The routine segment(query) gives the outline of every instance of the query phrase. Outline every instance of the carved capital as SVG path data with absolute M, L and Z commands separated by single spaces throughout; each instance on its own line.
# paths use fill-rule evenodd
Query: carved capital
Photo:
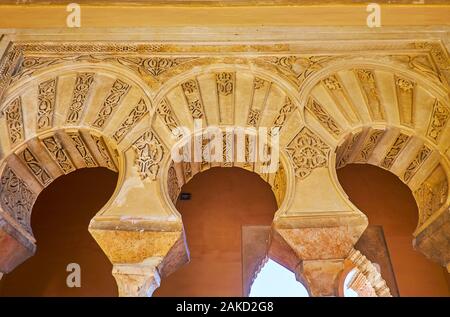
M 22 263 L 34 254 L 36 249 L 35 243 L 31 241 L 20 231 L 21 229 L 6 220 L 0 215 L 0 272 L 7 273 L 11 272 L 16 267 Z
M 114 264 L 112 273 L 115 278 L 118 285 L 119 295 L 121 297 L 151 297 L 153 293 L 160 285 L 160 281 L 161 279 L 158 267 L 162 264 L 163 258 L 161 257 L 155 257 L 144 260 L 142 263 L 128 264 Z
M 303 283 L 308 290 L 309 294 L 314 297 L 331 296 L 338 296 L 339 284 L 340 276 L 344 268 L 344 260 L 304 260 L 297 266 L 296 273 L 297 280 Z
M 445 267 L 448 267 L 448 263 L 450 263 L 450 208 L 447 208 L 440 213 L 428 226 L 416 235 L 413 241 L 414 248 L 419 251 L 432 261 L 436 262 Z

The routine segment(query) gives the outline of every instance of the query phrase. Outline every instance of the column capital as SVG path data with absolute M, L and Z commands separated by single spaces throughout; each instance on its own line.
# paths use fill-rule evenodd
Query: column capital
M 340 276 L 344 269 L 344 260 L 303 260 L 297 265 L 296 274 L 297 280 L 301 282 L 307 288 L 310 295 L 314 297 L 333 296 L 338 296 Z
M 118 285 L 119 295 L 121 297 L 151 297 L 153 293 L 160 285 L 161 278 L 159 268 L 163 260 L 163 257 L 154 257 L 147 259 L 140 263 L 126 264 L 114 264 L 112 273 Z

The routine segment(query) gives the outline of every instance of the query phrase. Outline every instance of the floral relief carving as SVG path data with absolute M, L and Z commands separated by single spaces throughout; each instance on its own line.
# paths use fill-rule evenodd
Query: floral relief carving
M 180 190 L 176 173 L 175 169 L 172 163 L 168 171 L 168 190 L 169 196 L 171 200 L 174 204 L 176 203 Z
M 234 89 L 234 73 L 224 72 L 220 73 L 217 73 L 216 76 L 217 90 L 220 95 L 222 95 L 226 96 L 232 94 Z
M 162 119 L 167 128 L 172 132 L 179 127 L 179 125 L 167 99 L 163 99 L 159 104 L 159 105 L 156 110 L 158 114 Z
M 51 136 L 43 139 L 42 138 L 42 142 L 50 154 L 50 155 L 57 163 L 61 169 L 65 174 L 75 170 L 75 168 L 68 155 L 60 143 L 55 136 Z
M 18 155 L 42 186 L 46 186 L 52 182 L 53 180 L 49 173 L 48 172 L 37 159 L 35 155 L 32 153 L 30 149 L 26 148 Z
M 150 131 L 147 131 L 133 143 L 133 148 L 135 151 L 135 164 L 138 168 L 138 172 L 140 176 L 143 180 L 149 177 L 153 180 L 155 180 L 157 176 L 160 169 L 160 164 L 163 158 L 164 154 L 164 149 L 162 144 L 154 133 Z
M 116 109 L 123 99 L 129 90 L 130 89 L 130 85 L 123 81 L 118 78 L 113 84 L 110 91 L 104 100 L 103 105 L 98 114 L 92 125 L 99 128 L 103 128 L 104 126 L 114 113 Z
M 30 219 L 32 207 L 37 196 L 29 189 L 27 184 L 13 172 L 11 168 L 6 167 L 2 175 L 1 180 L 0 196 L 2 208 L 7 212 L 23 226 L 27 232 L 31 233 Z
M 405 182 L 407 182 L 413 177 L 420 167 L 424 162 L 430 155 L 432 151 L 428 146 L 424 145 L 423 145 L 414 159 L 408 166 L 404 174 L 403 178 Z
M 103 160 L 106 165 L 106 167 L 112 170 L 117 171 L 117 169 L 106 144 L 103 138 L 103 137 L 91 134 L 91 137 L 94 141 L 98 151 Z
M 118 142 L 120 142 L 125 136 L 134 126 L 134 125 L 142 119 L 148 112 L 148 108 L 143 98 L 138 103 L 132 110 L 129 114 L 127 118 L 122 122 L 120 126 L 115 132 L 113 135 L 114 140 Z
M 328 112 L 313 98 L 310 98 L 307 103 L 306 107 L 321 124 L 325 129 L 333 135 L 335 136 L 339 136 L 342 132 L 341 128 L 338 125 L 334 118 L 330 116 Z
M 197 81 L 195 79 L 191 79 L 181 84 L 182 89 L 188 104 L 188 108 L 194 120 L 195 119 L 200 119 L 204 117 L 203 105 Z
M 441 135 L 447 123 L 450 116 L 450 109 L 438 100 L 436 99 L 433 106 L 433 109 L 427 133 L 428 137 L 432 139 L 435 143 L 438 142 Z
M 78 152 L 81 156 L 87 168 L 88 167 L 95 167 L 98 165 L 97 164 L 89 150 L 81 135 L 75 132 L 69 132 L 68 135 L 71 138 L 74 145 Z
M 403 124 L 407 125 L 412 126 L 414 122 L 414 93 L 415 83 L 411 81 L 401 77 L 395 76 L 396 91 L 397 95 L 397 100 L 399 108 L 400 116 L 400 120 Z
M 391 147 L 381 163 L 381 166 L 387 169 L 390 169 L 402 150 L 403 150 L 407 143 L 409 139 L 409 136 L 401 133 L 396 139 L 394 143 Z
M 19 96 L 11 102 L 3 111 L 4 116 L 5 114 L 8 131 L 10 142 L 12 146 L 18 143 L 24 139 L 24 131 L 22 109 L 21 100 Z
M 66 122 L 74 124 L 79 122 L 82 113 L 84 109 L 86 100 L 91 86 L 94 80 L 94 73 L 79 73 L 76 78 L 72 99 L 67 117 Z
M 283 105 L 278 112 L 278 113 L 272 124 L 272 128 L 277 128 L 281 129 L 284 125 L 288 118 L 292 113 L 296 107 L 293 103 L 289 97 L 286 97 Z
M 46 81 L 39 84 L 38 89 L 38 102 L 37 125 L 37 129 L 41 131 L 45 129 L 51 128 L 53 123 L 53 115 L 55 107 L 56 101 L 56 95 L 57 79 L 55 78 Z
M 384 133 L 384 130 L 380 130 L 376 129 L 370 132 L 370 134 L 369 139 L 368 137 L 364 144 L 357 160 L 359 162 L 367 162 L 373 152 L 381 137 Z
M 305 126 L 289 144 L 286 149 L 292 160 L 296 176 L 303 179 L 310 175 L 314 169 L 327 166 L 330 149 L 330 147 L 316 135 Z
M 381 103 L 377 86 L 374 73 L 372 70 L 364 69 L 356 69 L 355 73 L 358 79 L 369 110 L 369 112 L 373 120 L 384 120 L 384 111 Z
M 447 199 L 448 191 L 448 183 L 447 179 L 443 179 L 442 181 L 436 184 L 429 184 L 425 182 L 414 192 L 414 196 L 417 202 L 419 209 L 419 226 L 426 222 L 430 217 L 444 205 Z

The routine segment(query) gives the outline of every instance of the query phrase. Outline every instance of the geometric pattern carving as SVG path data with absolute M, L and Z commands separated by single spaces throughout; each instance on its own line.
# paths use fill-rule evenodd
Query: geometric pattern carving
M 154 133 L 150 131 L 147 131 L 133 143 L 133 147 L 135 151 L 135 163 L 138 168 L 138 172 L 140 176 L 143 180 L 149 177 L 153 180 L 155 180 L 158 174 L 160 168 L 160 164 L 163 158 L 164 154 L 164 150 L 163 146 L 159 140 Z
M 15 99 L 4 109 L 3 114 L 5 114 L 8 131 L 10 141 L 12 146 L 24 139 L 24 129 L 22 112 L 21 101 L 20 97 Z
M 331 134 L 335 136 L 339 136 L 342 132 L 341 128 L 339 127 L 337 123 L 322 106 L 323 105 L 320 105 L 318 101 L 317 101 L 311 97 L 308 101 L 306 107 L 321 124 L 324 128 L 328 130 Z
M 330 149 L 330 147 L 316 135 L 306 127 L 303 127 L 301 131 L 297 135 L 289 144 L 286 149 L 290 156 L 294 165 L 294 168 L 296 176 L 302 179 L 307 177 L 314 169 L 327 166 Z
M 27 232 L 31 233 L 30 219 L 32 207 L 36 197 L 34 193 L 30 190 L 25 182 L 21 179 L 8 167 L 6 167 L 1 178 L 1 182 L 0 195 L 2 208 L 22 225 Z
M 74 89 L 71 103 L 69 107 L 69 112 L 67 116 L 66 122 L 74 124 L 78 122 L 81 117 L 82 111 L 83 113 L 84 106 L 90 87 L 93 82 L 94 78 L 94 73 L 79 73 L 76 78 L 76 80 Z
M 124 96 L 126 95 L 130 88 L 130 85 L 126 83 L 119 79 L 117 79 L 113 84 L 111 89 L 104 101 L 103 105 L 98 114 L 92 125 L 99 128 L 102 128 L 115 111 L 118 106 L 123 99 Z
M 42 142 L 48 151 L 50 155 L 57 163 L 63 172 L 67 174 L 75 170 L 75 168 L 66 152 L 63 147 L 54 135 L 46 138 L 42 139 Z
M 97 164 L 86 145 L 80 134 L 79 134 L 75 132 L 68 132 L 67 134 L 72 140 L 74 145 L 78 152 L 81 156 L 85 164 L 88 168 L 97 166 Z
M 45 186 L 51 183 L 53 179 L 47 171 L 37 159 L 30 149 L 26 148 L 19 154 L 20 159 L 25 163 L 28 168 L 39 182 L 41 185 Z
M 427 134 L 429 138 L 431 138 L 436 144 L 439 140 L 440 136 L 446 125 L 450 116 L 450 112 L 449 108 L 436 99 L 433 106 L 433 110 L 429 125 Z
M 148 109 L 144 99 L 140 99 L 138 103 L 132 110 L 126 119 L 122 122 L 120 126 L 115 132 L 113 135 L 114 140 L 118 142 L 120 142 L 136 123 L 142 119 L 148 111 Z
M 409 136 L 402 133 L 397 137 L 397 138 L 392 146 L 384 158 L 381 164 L 381 166 L 387 169 L 391 169 L 390 168 L 393 164 L 399 155 L 400 153 L 407 143 L 409 139 Z
M 428 158 L 432 151 L 428 146 L 424 145 L 423 145 L 414 159 L 409 165 L 404 173 L 404 177 L 403 178 L 405 182 L 408 182 L 414 175 L 418 170 L 425 160 Z
M 57 79 L 55 78 L 46 81 L 39 84 L 38 89 L 38 101 L 37 124 L 37 130 L 41 131 L 52 127 L 53 121 L 53 114 L 55 107 L 56 99 L 56 95 Z

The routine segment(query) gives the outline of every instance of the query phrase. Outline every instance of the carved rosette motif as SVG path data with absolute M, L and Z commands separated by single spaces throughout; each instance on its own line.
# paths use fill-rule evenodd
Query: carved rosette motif
M 409 136 L 401 133 L 397 138 L 386 155 L 381 163 L 381 166 L 387 169 L 390 169 L 402 150 L 403 150 L 407 143 L 409 139 Z
M 408 166 L 404 173 L 403 178 L 405 182 L 407 182 L 413 177 L 420 167 L 424 162 L 430 155 L 432 151 L 428 146 L 424 145 L 423 145 L 414 159 Z
M 30 220 L 32 207 L 37 196 L 29 189 L 27 184 L 14 173 L 10 167 L 6 167 L 2 175 L 1 180 L 0 196 L 2 208 L 22 225 L 28 233 L 32 232 L 30 224 Z
M 118 142 L 120 142 L 125 136 L 134 126 L 134 125 L 142 119 L 148 112 L 148 108 L 143 98 L 138 103 L 132 110 L 126 119 L 122 122 L 120 126 L 115 132 L 113 135 L 114 140 Z
M 342 132 L 342 131 L 338 124 L 330 114 L 325 110 L 323 106 L 319 104 L 320 103 L 313 98 L 310 98 L 307 103 L 306 107 L 321 124 L 325 129 L 333 135 L 335 136 L 339 136 Z
M 23 141 L 25 136 L 24 131 L 24 127 L 21 101 L 20 96 L 11 102 L 3 111 L 4 116 L 5 114 L 8 131 L 8 133 L 11 145 L 13 146 L 22 141 Z
M 164 154 L 164 148 L 162 144 L 158 138 L 152 131 L 147 131 L 133 143 L 133 148 L 135 151 L 135 165 L 137 166 L 139 175 L 143 180 L 149 177 L 153 180 L 156 180 L 158 173 L 160 169 L 160 164 L 163 158 Z
M 73 124 L 78 123 L 81 117 L 90 88 L 94 80 L 94 73 L 81 73 L 77 75 L 71 103 L 69 107 L 69 111 L 67 117 L 66 122 Z
M 296 176 L 303 179 L 310 175 L 314 169 L 327 166 L 330 149 L 330 147 L 316 135 L 305 126 L 289 144 L 286 149 L 292 160 Z
M 51 128 L 53 123 L 53 115 L 55 107 L 56 101 L 56 95 L 57 79 L 56 78 L 45 81 L 39 84 L 38 89 L 38 102 L 37 125 L 37 130 L 40 131 Z
M 433 106 L 433 109 L 428 129 L 427 136 L 431 139 L 436 143 L 438 142 L 441 135 L 449 119 L 450 115 L 450 109 L 446 106 L 436 99 Z
M 114 113 L 117 108 L 129 90 L 130 89 L 130 85 L 123 81 L 118 78 L 113 84 L 110 90 L 103 103 L 102 107 L 97 115 L 97 116 L 92 125 L 99 128 L 103 128 L 108 121 Z
M 58 165 L 65 174 L 67 174 L 75 170 L 75 168 L 68 155 L 60 143 L 55 136 L 51 136 L 43 139 L 42 138 L 42 142 L 52 158 L 56 161 Z

